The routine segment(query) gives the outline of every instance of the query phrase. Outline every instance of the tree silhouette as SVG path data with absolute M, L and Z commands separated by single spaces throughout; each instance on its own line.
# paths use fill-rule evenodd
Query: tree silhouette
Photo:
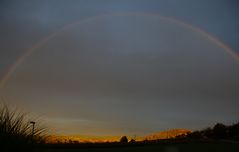
M 213 128 L 213 135 L 215 139 L 221 139 L 226 138 L 226 128 L 227 128 L 224 124 L 220 123 L 217 123 Z
M 136 143 L 135 139 L 132 139 L 128 142 L 131 143 Z
M 210 127 L 200 131 L 195 131 L 190 133 L 185 136 L 176 136 L 176 138 L 181 138 L 198 139 L 214 139 L 218 140 L 219 139 L 223 139 L 230 140 L 239 141 L 239 123 L 228 126 L 225 125 L 221 123 L 217 123 L 213 128 L 210 128 Z
M 120 142 L 121 143 L 128 143 L 128 138 L 126 136 L 122 136 L 124 137 L 121 137 Z

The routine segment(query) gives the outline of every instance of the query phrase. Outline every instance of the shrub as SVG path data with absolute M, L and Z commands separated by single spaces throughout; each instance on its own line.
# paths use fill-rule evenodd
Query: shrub
M 44 142 L 45 138 L 44 134 L 43 134 L 45 130 L 44 128 L 35 127 L 34 132 L 32 129 L 32 125 L 29 120 L 26 119 L 26 114 L 18 111 L 17 109 L 9 109 L 8 106 L 4 105 L 0 105 L 0 143 L 1 147 L 13 148 L 28 147 L 29 147 L 34 144 Z
M 128 142 L 131 143 L 136 143 L 136 140 L 134 139 L 132 139 Z
M 213 128 L 213 130 L 214 138 L 219 139 L 224 139 L 226 136 L 226 130 L 227 126 L 223 125 L 225 124 L 217 123 Z
M 124 137 L 121 137 L 120 142 L 121 143 L 128 143 L 128 138 L 126 136 L 122 136 Z

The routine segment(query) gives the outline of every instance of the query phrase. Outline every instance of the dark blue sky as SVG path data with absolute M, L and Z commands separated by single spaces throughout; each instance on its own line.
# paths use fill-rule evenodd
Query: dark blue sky
M 239 22 L 238 18 L 239 4 L 237 0 L 137 0 L 133 1 L 93 0 L 58 0 L 44 1 L 24 0 L 20 1 L 2 0 L 0 4 L 0 75 L 4 75 L 13 64 L 30 48 L 38 42 L 66 25 L 74 23 L 79 23 L 78 25 L 61 32 L 39 48 L 19 65 L 1 90 L 1 96 L 7 99 L 9 103 L 19 106 L 37 115 L 41 115 L 52 129 L 52 133 L 68 134 L 103 135 L 128 134 L 144 134 L 171 128 L 183 128 L 196 129 L 213 124 L 218 121 L 226 123 L 238 122 L 238 118 L 239 62 L 228 54 L 226 50 L 204 35 L 183 25 L 179 22 L 166 19 L 159 16 L 171 17 L 209 33 L 239 54 Z M 99 16 L 85 23 L 80 22 L 95 16 Z M 136 13 L 145 15 L 131 15 Z

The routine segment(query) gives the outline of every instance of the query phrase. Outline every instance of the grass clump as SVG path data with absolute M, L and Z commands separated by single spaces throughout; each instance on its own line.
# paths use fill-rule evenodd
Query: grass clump
M 1 148 L 20 148 L 24 147 L 25 148 L 29 148 L 38 143 L 41 143 L 45 141 L 45 135 L 44 137 L 45 128 L 38 127 L 34 127 L 34 129 L 33 130 L 33 125 L 30 120 L 27 119 L 27 117 L 26 113 L 21 112 L 16 109 L 10 109 L 8 106 L 4 105 L 0 105 L 0 142 Z

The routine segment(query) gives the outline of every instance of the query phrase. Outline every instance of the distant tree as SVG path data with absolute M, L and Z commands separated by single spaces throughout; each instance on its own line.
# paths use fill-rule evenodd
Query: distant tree
M 128 142 L 131 143 L 136 143 L 135 139 L 132 139 Z
M 235 124 L 230 127 L 230 137 L 233 139 L 231 140 L 235 140 L 239 141 L 239 123 Z
M 222 139 L 226 138 L 226 131 L 227 127 L 223 124 L 221 123 L 217 123 L 213 128 L 213 135 L 215 139 Z
M 178 135 L 180 136 L 176 136 L 177 139 L 206 139 L 224 139 L 236 141 L 239 141 L 239 123 L 228 126 L 225 125 L 221 123 L 217 123 L 213 128 L 207 128 L 203 130 L 191 132 L 184 136 Z
M 213 132 L 211 128 L 209 128 L 211 127 L 207 128 L 201 131 L 203 138 L 212 138 L 213 134 Z
M 124 137 L 121 137 L 120 142 L 121 143 L 128 143 L 128 138 L 126 136 L 122 136 Z

